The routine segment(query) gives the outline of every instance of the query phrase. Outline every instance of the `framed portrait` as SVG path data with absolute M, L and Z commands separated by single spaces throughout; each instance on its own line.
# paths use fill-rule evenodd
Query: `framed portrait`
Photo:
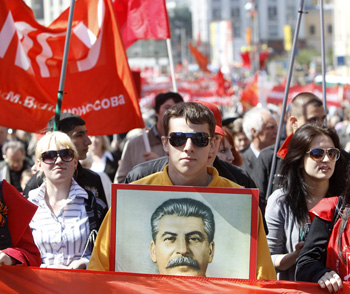
M 173 274 L 180 275 L 193 266 L 193 275 L 198 275 L 199 270 L 203 276 L 211 277 L 245 279 L 256 279 L 258 219 L 258 189 L 173 186 L 132 185 L 120 184 L 112 184 L 110 269 L 117 272 L 156 274 Z

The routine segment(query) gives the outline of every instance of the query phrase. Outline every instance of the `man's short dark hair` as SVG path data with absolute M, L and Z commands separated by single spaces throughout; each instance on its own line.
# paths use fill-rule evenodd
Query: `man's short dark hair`
M 316 107 L 320 107 L 323 106 L 323 103 L 321 99 L 320 99 L 314 94 L 310 92 L 302 92 L 300 93 L 294 97 L 290 104 L 290 115 L 298 117 L 305 116 L 305 110 L 308 105 L 312 105 Z
M 161 106 L 168 100 L 172 100 L 176 103 L 184 102 L 183 98 L 179 93 L 173 92 L 168 92 L 164 93 L 161 93 L 156 96 L 155 101 L 155 111 L 158 115 Z
M 156 242 L 156 237 L 159 231 L 159 224 L 162 217 L 168 215 L 172 215 L 182 217 L 197 217 L 202 219 L 204 226 L 204 230 L 207 234 L 209 243 L 214 240 L 215 226 L 214 216 L 210 208 L 200 201 L 189 198 L 180 198 L 176 199 L 170 199 L 164 202 L 156 209 L 152 215 L 151 220 L 152 237 L 154 242 Z
M 58 131 L 60 131 L 66 133 L 70 132 L 72 130 L 77 126 L 81 126 L 85 125 L 85 121 L 79 116 L 75 114 L 65 112 L 60 115 L 60 119 L 58 125 Z M 53 131 L 53 127 L 55 118 L 55 116 L 54 116 L 50 118 L 50 119 L 47 126 L 47 132 L 52 131 Z
M 209 133 L 210 137 L 214 137 L 215 133 L 215 129 L 216 123 L 215 117 L 212 111 L 200 103 L 192 102 L 182 103 L 176 104 L 171 107 L 166 111 L 164 115 L 163 120 L 165 135 L 167 136 L 169 132 L 169 124 L 170 118 L 179 118 L 183 117 L 188 121 L 194 124 L 203 124 L 207 123 L 209 126 Z

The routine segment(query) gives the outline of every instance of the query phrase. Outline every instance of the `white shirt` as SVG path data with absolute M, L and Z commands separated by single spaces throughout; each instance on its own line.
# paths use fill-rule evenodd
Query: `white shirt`
M 29 192 L 29 196 L 28 200 L 38 206 L 38 209 L 29 225 L 30 225 L 33 235 L 34 241 L 40 251 L 42 262 L 41 268 L 50 265 L 63 265 L 68 266 L 73 260 L 77 260 L 81 258 L 90 233 L 89 222 L 85 207 L 85 201 L 88 197 L 87 192 L 82 188 L 72 178 L 72 183 L 67 201 L 65 205 L 58 214 L 56 218 L 47 205 L 45 199 L 46 181 L 40 187 Z M 91 255 L 91 251 L 87 249 L 83 257 L 86 264 L 87 265 Z

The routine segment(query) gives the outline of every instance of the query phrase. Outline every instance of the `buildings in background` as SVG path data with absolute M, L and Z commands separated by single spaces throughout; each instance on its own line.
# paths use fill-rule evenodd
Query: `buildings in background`
M 284 49 L 285 35 L 285 25 L 290 26 L 293 38 L 296 25 L 300 2 L 295 0 L 167 0 L 167 5 L 171 29 L 174 64 L 186 64 L 194 62 L 189 52 L 187 44 L 191 42 L 196 45 L 201 52 L 210 57 L 212 62 L 221 66 L 231 66 L 231 64 L 221 64 L 224 62 L 228 63 L 241 62 L 241 48 L 250 46 L 252 50 L 260 50 L 262 45 L 266 45 L 273 50 L 273 56 L 285 53 Z M 350 76 L 350 0 L 324 0 L 324 23 L 326 56 L 330 64 L 337 68 L 342 75 Z M 137 42 L 127 50 L 131 66 L 136 65 L 140 67 L 167 67 L 168 63 L 166 41 L 143 40 Z M 303 14 L 299 36 L 298 49 L 311 48 L 321 53 L 320 9 L 318 0 L 305 0 L 305 10 L 308 14 Z M 48 25 L 65 9 L 70 5 L 71 0 L 24 0 L 33 10 L 36 17 L 41 24 Z M 227 28 L 230 23 L 231 29 Z

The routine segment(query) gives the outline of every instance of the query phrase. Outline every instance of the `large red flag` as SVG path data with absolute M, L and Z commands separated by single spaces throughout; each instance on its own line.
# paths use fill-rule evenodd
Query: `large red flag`
M 144 127 L 138 103 L 136 91 L 119 31 L 111 2 L 106 0 L 79 0 L 76 1 L 65 83 L 62 111 L 76 113 L 85 119 L 90 134 L 95 135 L 122 133 L 134 128 Z M 32 132 L 37 132 L 45 127 L 50 117 L 54 115 L 60 76 L 69 11 L 65 11 L 48 27 L 44 27 L 36 22 L 32 12 L 22 0 L 0 0 L 0 125 Z
M 139 39 L 165 39 L 170 38 L 170 32 L 168 16 L 165 3 L 165 0 L 114 0 L 113 3 L 116 13 L 124 44 L 126 49 Z

